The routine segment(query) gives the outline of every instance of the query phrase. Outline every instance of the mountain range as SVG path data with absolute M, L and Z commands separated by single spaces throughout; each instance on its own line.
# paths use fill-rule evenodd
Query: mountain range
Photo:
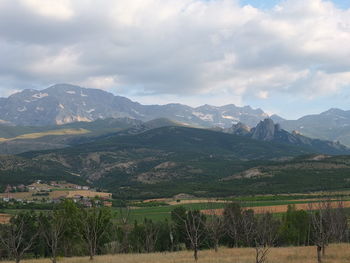
M 250 126 L 254 126 L 261 120 L 269 116 L 260 109 L 253 109 L 249 106 L 242 107 L 238 107 L 232 104 L 220 107 L 205 105 L 195 108 L 180 104 L 154 105 L 142 105 L 127 98 L 119 96 L 97 89 L 88 89 L 66 84 L 59 84 L 40 91 L 28 89 L 12 95 L 7 98 L 0 99 L 0 123 L 25 126 L 38 126 L 59 125 L 81 121 L 93 121 L 98 119 L 127 117 L 144 121 L 148 121 L 159 118 L 167 118 L 181 123 L 203 127 L 209 127 L 214 126 L 227 127 L 231 126 L 233 122 L 243 122 Z
M 231 105 L 219 107 L 206 105 L 195 108 L 179 104 L 157 105 L 142 105 L 129 99 L 99 90 L 90 89 L 64 84 L 60 84 L 41 91 L 26 90 L 0 100 L 0 188 L 10 184 L 30 183 L 34 180 L 61 180 L 94 186 L 128 198 L 146 198 L 170 196 L 182 193 L 189 193 L 198 196 L 224 196 L 249 193 L 253 194 L 328 190 L 350 187 L 350 149 L 338 142 L 347 139 L 347 127 L 350 123 L 350 113 L 342 110 L 332 109 L 322 114 L 306 116 L 297 120 L 286 120 L 276 115 L 269 116 L 261 110 Z
M 82 121 L 89 122 L 101 119 L 112 118 L 129 118 L 145 122 L 159 118 L 166 118 L 190 126 L 207 128 L 212 127 L 229 128 L 234 124 L 241 122 L 250 127 L 254 127 L 262 120 L 269 117 L 284 129 L 290 132 L 296 131 L 308 137 L 332 141 L 337 141 L 350 147 L 350 112 L 334 108 L 320 114 L 308 115 L 295 120 L 287 120 L 277 115 L 270 116 L 261 109 L 254 109 L 249 106 L 239 107 L 232 104 L 218 107 L 209 105 L 205 105 L 195 108 L 180 104 L 154 105 L 143 105 L 124 97 L 114 95 L 105 91 L 97 89 L 89 89 L 67 84 L 58 84 L 42 90 L 27 89 L 12 95 L 7 98 L 0 98 L 0 125 L 33 126 L 49 126 L 60 125 Z
M 278 123 L 285 129 L 289 131 L 295 130 L 304 135 L 313 138 L 317 138 L 325 140 L 338 141 L 345 145 L 350 146 L 350 111 L 347 111 L 335 108 L 332 108 L 320 114 L 307 115 L 296 120 L 290 120 L 278 119 Z M 271 118 L 275 120 L 273 115 Z

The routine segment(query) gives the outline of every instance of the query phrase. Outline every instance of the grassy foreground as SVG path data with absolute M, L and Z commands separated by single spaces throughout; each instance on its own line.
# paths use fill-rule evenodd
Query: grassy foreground
M 184 252 L 168 253 L 140 254 L 125 254 L 98 256 L 91 262 L 87 257 L 77 258 L 58 259 L 58 262 L 67 263 L 86 263 L 90 262 L 101 263 L 183 263 L 194 262 L 191 251 L 182 251 Z M 199 263 L 255 263 L 255 253 L 254 249 L 248 248 L 231 249 L 225 248 L 221 248 L 217 254 L 213 250 L 201 251 L 199 254 Z M 317 262 L 315 253 L 316 251 L 315 247 L 290 247 L 286 248 L 275 248 L 271 249 L 268 259 L 268 263 L 313 263 Z M 327 254 L 323 262 L 326 263 L 343 263 L 350 262 L 350 244 L 338 244 L 336 245 L 330 245 L 327 250 Z M 48 263 L 52 261 L 46 259 L 39 260 L 24 260 L 25 263 Z

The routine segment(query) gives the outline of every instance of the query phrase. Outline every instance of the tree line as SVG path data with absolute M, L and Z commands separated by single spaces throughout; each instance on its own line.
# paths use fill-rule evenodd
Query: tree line
M 262 263 L 266 262 L 271 247 L 286 246 L 315 246 L 315 256 L 318 262 L 322 262 L 328 244 L 336 242 L 349 242 L 348 216 L 342 202 L 322 201 L 310 204 L 308 210 L 296 210 L 294 206 L 290 205 L 287 212 L 281 216 L 265 212 L 257 214 L 252 210 L 243 208 L 237 203 L 229 203 L 220 214 L 214 209 L 207 209 L 205 214 L 197 210 L 190 210 L 180 206 L 172 210 L 170 219 L 155 221 L 145 219 L 141 222 L 130 222 L 130 209 L 126 206 L 119 209 L 117 217 L 109 208 L 94 207 L 88 208 L 78 207 L 75 203 L 67 200 L 48 212 L 22 212 L 11 218 L 9 224 L 0 225 L 0 255 L 2 259 L 10 259 L 18 263 L 24 258 L 51 258 L 52 262 L 56 263 L 58 257 L 89 256 L 92 261 L 95 255 L 122 253 L 146 253 L 168 251 L 177 251 L 187 249 L 193 250 L 193 258 L 197 261 L 200 249 L 213 249 L 217 252 L 221 246 L 232 247 L 252 247 L 255 251 L 255 263 Z

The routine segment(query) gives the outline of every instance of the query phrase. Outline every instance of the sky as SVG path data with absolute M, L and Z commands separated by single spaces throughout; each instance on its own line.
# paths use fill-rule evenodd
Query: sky
M 57 83 L 70 83 L 89 88 L 103 89 L 145 104 L 181 103 L 196 106 L 204 104 L 218 105 L 235 104 L 239 106 L 248 105 L 286 118 L 293 119 L 309 114 L 322 112 L 330 108 L 341 108 L 350 111 L 350 0 L 145 0 L 0 0 L 0 97 L 6 97 L 25 88 L 43 89 Z

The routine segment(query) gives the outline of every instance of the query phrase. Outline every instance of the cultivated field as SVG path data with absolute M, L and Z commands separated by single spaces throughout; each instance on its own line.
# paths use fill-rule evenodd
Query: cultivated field
M 184 252 L 168 253 L 140 254 L 129 254 L 98 256 L 91 262 L 87 257 L 81 258 L 75 258 L 61 259 L 57 262 L 66 263 L 86 263 L 90 262 L 101 263 L 185 263 L 194 262 L 191 251 L 185 251 Z M 224 248 L 217 253 L 213 251 L 200 251 L 198 263 L 255 263 L 255 250 L 251 248 L 230 249 Z M 288 248 L 272 248 L 268 257 L 268 263 L 316 263 L 315 251 L 315 247 L 290 247 Z M 331 245 L 327 250 L 327 255 L 323 262 L 326 263 L 345 263 L 350 262 L 350 244 L 341 244 L 339 245 Z M 41 260 L 24 260 L 25 263 L 49 263 L 50 259 L 43 259 Z
M 259 206 L 245 207 L 248 209 L 252 209 L 257 214 L 266 213 L 264 212 L 277 213 L 283 213 L 287 212 L 288 208 L 288 203 L 287 205 L 283 205 L 265 206 Z M 309 210 L 318 209 L 317 204 L 309 203 L 294 203 L 293 205 L 294 205 L 296 210 L 305 210 L 305 211 Z M 214 209 L 210 210 L 206 209 L 207 210 L 200 210 L 205 214 L 210 214 L 214 213 L 217 215 L 222 215 L 223 213 L 223 209 Z M 350 208 L 350 201 L 343 201 L 341 205 L 345 208 Z M 338 201 L 335 201 L 330 203 L 332 207 L 336 208 L 339 203 Z M 315 202 L 315 200 L 312 201 Z

